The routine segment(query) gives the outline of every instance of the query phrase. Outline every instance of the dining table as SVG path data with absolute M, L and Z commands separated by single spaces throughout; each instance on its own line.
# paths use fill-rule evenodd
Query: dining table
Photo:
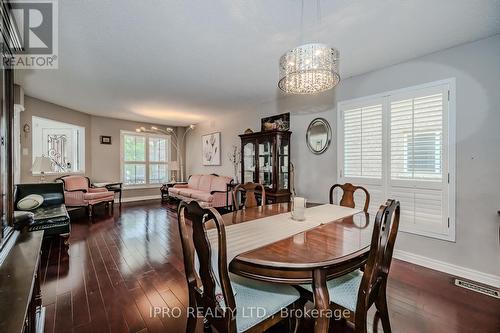
M 257 280 L 281 284 L 296 285 L 310 284 L 312 286 L 314 303 L 317 315 L 314 324 L 314 333 L 328 333 L 330 316 L 325 315 L 330 309 L 330 300 L 327 284 L 328 280 L 341 276 L 360 268 L 366 263 L 368 257 L 373 227 L 369 214 L 361 210 L 348 210 L 344 207 L 332 205 L 324 205 L 306 208 L 306 220 L 301 222 L 291 219 L 291 203 L 279 203 L 233 211 L 222 216 L 226 231 L 228 250 L 246 242 L 258 244 L 249 250 L 241 250 L 228 258 L 230 273 Z M 272 242 L 266 243 L 262 240 L 274 232 L 284 236 L 283 230 L 289 228 L 292 234 L 283 238 L 276 236 Z M 238 224 L 246 224 L 239 233 L 231 237 L 231 230 L 235 231 Z M 321 223 L 306 224 L 310 214 L 310 221 L 321 216 Z M 296 233 L 292 230 L 303 230 Z

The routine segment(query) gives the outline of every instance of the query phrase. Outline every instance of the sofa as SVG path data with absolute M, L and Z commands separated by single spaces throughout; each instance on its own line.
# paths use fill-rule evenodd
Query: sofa
M 89 218 L 93 216 L 93 207 L 98 204 L 104 204 L 109 206 L 112 211 L 114 201 L 115 193 L 105 188 L 95 188 L 91 187 L 90 179 L 87 177 L 76 175 L 71 175 L 58 178 L 57 181 L 63 182 L 64 189 L 65 204 L 69 207 L 85 207 L 88 211 Z
M 15 211 L 20 200 L 30 195 L 35 194 L 43 196 L 43 204 L 35 209 L 29 211 L 34 214 L 33 221 L 28 227 L 28 231 L 37 231 L 44 230 L 44 237 L 59 235 L 69 237 L 70 231 L 70 219 L 64 203 L 64 191 L 62 183 L 38 183 L 34 184 L 19 184 L 15 185 L 14 201 Z
M 208 175 L 191 175 L 188 180 L 188 184 L 178 184 L 168 189 L 169 196 L 187 202 L 195 200 L 204 208 L 210 207 L 217 208 L 226 208 L 232 206 L 232 201 L 231 186 L 227 186 L 232 184 L 232 177 L 220 176 L 213 174 Z

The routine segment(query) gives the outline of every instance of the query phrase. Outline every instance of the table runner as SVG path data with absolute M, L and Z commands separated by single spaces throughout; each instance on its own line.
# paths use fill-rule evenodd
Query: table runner
M 305 209 L 305 215 L 306 219 L 303 221 L 296 221 L 291 218 L 291 213 L 289 212 L 262 218 L 238 224 L 226 226 L 227 260 L 228 264 L 238 255 L 278 241 L 284 239 L 326 223 L 362 212 L 362 209 L 356 209 L 330 204 L 326 204 Z M 212 253 L 212 262 L 217 268 L 217 231 L 215 228 L 207 231 L 207 235 L 211 245 Z

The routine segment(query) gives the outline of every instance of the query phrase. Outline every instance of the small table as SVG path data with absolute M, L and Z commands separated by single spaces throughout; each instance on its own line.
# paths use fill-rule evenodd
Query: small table
M 122 199 L 122 189 L 123 183 L 121 182 L 103 182 L 101 183 L 93 183 L 92 186 L 98 188 L 105 188 L 109 191 L 116 193 L 114 194 L 119 193 L 119 204 L 121 207 Z
M 189 184 L 186 182 L 170 182 L 168 183 L 164 183 L 160 189 L 161 195 L 161 200 L 164 201 L 169 201 L 170 199 L 170 197 L 168 191 L 169 188 L 173 187 L 178 184 Z

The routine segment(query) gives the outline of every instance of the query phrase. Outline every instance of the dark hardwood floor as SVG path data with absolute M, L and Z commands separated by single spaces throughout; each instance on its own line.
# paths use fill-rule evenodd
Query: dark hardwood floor
M 42 288 L 43 304 L 46 308 L 45 332 L 93 332 L 184 332 L 187 300 L 187 290 L 183 273 L 183 264 L 177 225 L 176 210 L 158 201 L 124 204 L 121 210 L 115 206 L 114 217 L 107 216 L 103 209 L 97 209 L 93 224 L 83 215 L 72 217 L 72 230 L 69 251 L 65 249 L 62 239 L 56 238 L 44 241 L 42 257 Z M 452 276 L 394 259 L 388 286 L 389 307 L 393 332 L 423 332 L 500 333 L 500 300 L 456 287 L 452 283 Z M 151 316 L 152 305 L 170 309 L 183 308 L 182 314 L 172 311 L 171 316 Z M 333 332 L 350 332 L 349 327 L 341 322 L 334 324 Z M 312 323 L 305 321 L 301 331 L 310 333 Z M 272 332 L 283 332 L 282 327 L 277 327 Z

